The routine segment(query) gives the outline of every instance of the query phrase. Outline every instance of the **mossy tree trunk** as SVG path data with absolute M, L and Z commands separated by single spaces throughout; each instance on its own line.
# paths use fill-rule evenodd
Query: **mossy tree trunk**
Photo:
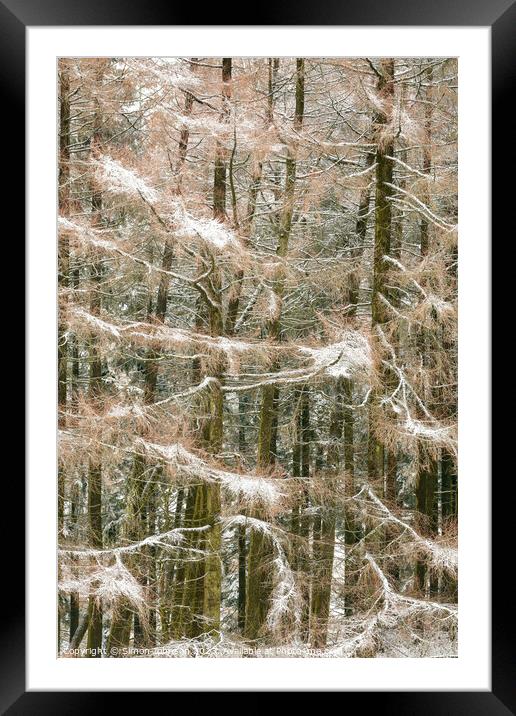
M 336 401 L 335 414 L 332 423 L 332 440 L 343 439 L 344 447 L 345 490 L 347 498 L 353 495 L 356 489 L 355 478 L 355 416 L 352 407 L 354 399 L 354 387 L 352 379 L 344 378 L 338 381 L 336 388 Z M 346 316 L 352 321 L 356 318 L 359 300 L 360 278 L 359 268 L 356 263 L 362 256 L 365 248 L 371 192 L 371 185 L 369 181 L 360 194 L 355 230 L 356 236 L 356 246 L 352 255 L 355 264 L 353 270 L 347 274 L 347 303 Z M 345 589 L 346 614 L 351 614 L 356 579 L 358 575 L 357 561 L 353 549 L 360 536 L 360 530 L 352 510 L 347 505 L 344 509 L 344 529 L 346 550 L 345 561 Z M 328 469 L 335 470 L 339 467 L 339 452 L 333 448 L 329 453 Z M 366 155 L 365 169 L 372 167 L 376 153 L 370 152 Z
M 299 484 L 297 504 L 292 508 L 292 532 L 296 537 L 293 546 L 292 567 L 298 574 L 298 581 L 300 585 L 301 603 L 300 637 L 304 641 L 308 640 L 309 632 L 310 604 L 310 588 L 311 580 L 309 555 L 310 547 L 309 539 L 310 535 L 310 518 L 307 513 L 309 506 L 309 493 L 308 484 L 310 476 L 310 445 L 311 441 L 309 388 L 305 386 L 294 391 L 295 407 L 296 433 L 293 454 L 292 476 L 299 479 Z
M 183 591 L 183 617 L 186 635 L 192 637 L 205 633 L 217 637 L 220 629 L 221 575 L 221 527 L 220 516 L 221 504 L 220 485 L 211 483 L 194 487 L 192 495 L 192 527 L 208 527 L 192 539 L 197 549 L 205 552 L 204 558 L 197 558 L 190 561 L 185 570 L 185 585 Z M 206 450 L 216 457 L 223 449 L 223 396 L 221 388 L 224 366 L 220 360 L 218 365 L 213 367 L 212 377 L 217 379 L 210 387 L 205 406 L 208 417 L 202 427 L 202 441 Z M 213 186 L 213 218 L 221 222 L 226 221 L 227 169 L 227 151 L 221 142 L 216 141 Z M 221 278 L 219 270 L 216 266 L 210 276 L 212 298 L 206 305 L 211 336 L 216 337 L 224 334 L 224 325 L 221 288 Z M 221 121 L 229 124 L 231 113 L 232 81 L 232 58 L 222 58 L 222 98 Z
M 379 65 L 378 95 L 382 105 L 375 117 L 376 165 L 375 214 L 372 299 L 372 327 L 384 325 L 389 319 L 388 309 L 383 301 L 387 294 L 387 265 L 384 257 L 390 255 L 391 247 L 392 214 L 391 201 L 392 196 L 393 164 L 391 159 L 394 149 L 394 138 L 391 124 L 392 120 L 394 97 L 394 59 L 382 59 Z M 369 436 L 368 443 L 368 471 L 370 480 L 379 482 L 383 487 L 385 467 L 385 449 L 375 430 L 380 397 L 374 390 L 370 402 Z M 382 370 L 382 385 L 388 385 L 390 379 L 386 372 Z
M 103 545 L 102 512 L 102 463 L 99 456 L 92 456 L 89 461 L 88 472 L 88 507 L 89 541 L 92 548 L 101 549 Z M 92 335 L 89 341 L 89 359 L 90 365 L 89 390 L 93 405 L 100 408 L 102 381 L 102 359 L 96 336 Z M 88 654 L 97 657 L 101 656 L 103 621 L 102 605 L 100 600 L 90 597 L 90 617 L 87 640 Z M 101 308 L 102 282 L 103 274 L 102 263 L 93 256 L 90 272 L 90 313 L 99 316 Z M 102 128 L 102 119 L 99 101 L 96 97 L 91 146 L 92 154 L 98 151 L 98 146 L 101 140 Z M 101 193 L 94 188 L 92 192 L 91 205 L 93 226 L 98 227 L 102 226 L 102 218 L 103 198 Z M 108 60 L 99 60 L 96 80 L 97 88 L 101 88 Z
M 245 635 L 251 641 L 265 635 L 265 623 L 270 604 L 273 582 L 271 571 L 272 546 L 270 537 L 260 530 L 252 530 L 249 547 Z M 274 460 L 278 394 L 277 386 L 271 384 L 263 387 L 260 411 L 257 456 L 258 467 L 264 470 L 268 469 Z M 297 151 L 297 142 L 288 148 L 285 171 L 284 199 L 279 219 L 277 253 L 280 258 L 286 258 L 288 251 L 288 246 L 292 222 L 295 197 Z M 297 58 L 296 63 L 295 83 L 296 81 L 295 100 L 294 128 L 297 133 L 302 130 L 305 98 L 305 67 L 303 59 Z M 284 270 L 282 266 L 272 288 L 279 308 L 269 327 L 269 337 L 276 341 L 280 339 L 281 325 L 281 308 L 285 287 Z M 253 516 L 259 519 L 264 516 L 257 509 Z
M 312 548 L 313 570 L 311 589 L 310 618 L 310 643 L 313 648 L 321 649 L 325 647 L 327 642 L 333 574 L 333 568 L 336 528 L 336 514 L 335 509 L 331 504 L 332 499 L 326 497 L 318 510 L 318 514 L 314 519 Z M 326 488 L 330 494 L 337 489 L 337 478 L 340 468 L 340 447 L 342 440 L 344 422 L 343 401 L 343 380 L 339 379 L 336 384 L 334 404 L 329 427 L 329 443 L 326 456 L 326 473 L 325 478 Z
M 71 407 L 74 414 L 77 410 L 79 390 L 80 374 L 79 342 L 77 336 L 71 336 L 70 343 L 71 381 Z M 76 538 L 80 506 L 80 487 L 77 480 L 73 482 L 70 491 L 70 531 L 73 537 Z M 75 592 L 70 593 L 69 612 L 69 642 L 71 643 L 76 630 L 79 626 L 80 612 L 80 604 L 79 595 Z M 71 275 L 73 289 L 77 290 L 79 286 L 79 270 L 75 268 Z
M 131 528 L 132 539 L 139 540 L 154 532 L 156 517 L 155 513 L 156 485 L 149 483 L 145 502 L 142 501 L 142 496 L 138 486 L 146 483 L 147 462 L 142 455 L 135 455 L 133 468 L 136 472 L 129 492 L 131 496 L 128 505 L 130 510 L 129 521 L 135 523 Z M 163 323 L 166 319 L 170 281 L 170 271 L 174 255 L 174 241 L 167 238 L 162 254 L 160 279 L 155 302 L 149 301 L 148 319 Z M 121 599 L 113 618 L 109 641 L 112 646 L 127 646 L 130 639 L 130 623 L 133 613 Z M 155 402 L 159 369 L 159 355 L 151 348 L 146 351 L 144 366 L 144 402 L 149 405 Z M 154 605 L 150 610 L 148 628 L 144 629 L 137 614 L 134 614 L 134 638 L 136 646 L 152 646 L 155 642 L 157 624 L 156 617 L 158 605 Z M 185 124 L 180 133 L 177 159 L 174 169 L 174 180 L 173 193 L 180 195 L 184 166 L 187 156 L 189 137 L 189 129 Z M 149 595 L 154 592 L 156 573 L 156 548 L 148 547 L 139 578 L 143 585 L 148 588 Z M 192 113 L 194 99 L 192 94 L 186 90 L 183 111 L 186 118 Z
M 59 83 L 60 120 L 59 127 L 59 185 L 58 198 L 60 215 L 65 216 L 69 214 L 70 143 L 70 86 L 69 73 L 66 64 L 60 64 Z M 67 335 L 64 327 L 59 320 L 58 332 L 58 428 L 62 431 L 66 426 L 67 398 L 68 350 Z M 68 239 L 65 234 L 60 234 L 58 248 L 58 287 L 60 291 L 67 288 L 69 284 L 70 262 L 70 252 Z M 57 479 L 58 511 L 58 537 L 62 534 L 64 529 L 65 509 L 65 471 L 63 465 L 59 461 Z M 61 643 L 61 609 L 58 608 L 58 649 Z
M 425 529 L 435 535 L 438 530 L 438 459 L 427 447 L 423 442 L 418 445 L 418 469 L 416 489 L 416 507 L 419 513 L 425 516 L 426 520 Z M 423 149 L 423 171 L 428 177 L 429 182 L 432 169 L 431 145 L 432 139 L 432 96 L 433 68 L 429 67 L 426 72 L 426 84 L 423 91 L 425 102 L 425 145 Z M 433 331 L 422 329 L 419 338 L 423 363 L 429 371 L 434 367 L 430 365 L 430 356 L 437 337 Z M 429 254 L 431 240 L 429 220 L 424 215 L 420 222 L 420 251 L 422 260 Z M 430 584 L 426 562 L 419 560 L 416 565 L 416 575 L 418 588 L 424 593 L 429 587 L 432 592 L 436 589 L 435 585 Z M 433 411 L 432 396 L 425 396 L 425 401 Z M 424 203 L 429 205 L 429 193 L 427 189 L 424 196 Z

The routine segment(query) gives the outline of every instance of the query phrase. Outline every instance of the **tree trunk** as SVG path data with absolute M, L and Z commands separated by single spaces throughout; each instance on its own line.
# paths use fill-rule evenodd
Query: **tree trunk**
M 67 216 L 69 212 L 70 142 L 70 85 L 68 69 L 64 61 L 60 60 L 59 87 L 60 116 L 59 135 L 59 189 L 58 193 L 59 211 L 62 216 Z M 59 319 L 58 333 L 58 428 L 62 431 L 66 426 L 67 394 L 68 350 L 66 331 Z M 60 233 L 58 247 L 58 287 L 60 291 L 65 290 L 69 284 L 70 253 L 68 238 Z M 59 460 L 57 477 L 58 515 L 58 540 L 64 529 L 65 497 L 65 469 Z M 58 649 L 61 643 L 61 610 L 58 608 Z
M 89 538 L 90 546 L 96 549 L 101 549 L 103 541 L 102 522 L 102 466 L 100 460 L 94 456 L 90 458 L 88 472 L 88 504 Z M 102 645 L 102 606 L 99 600 L 90 598 L 91 617 L 88 632 L 88 650 L 95 650 L 95 656 L 100 656 L 100 649 Z M 90 340 L 90 394 L 93 400 L 99 399 L 102 370 L 100 353 L 95 340 L 93 336 Z M 92 300 L 90 304 L 90 309 L 94 315 L 98 313 L 100 306 L 100 292 L 98 286 L 101 277 L 99 264 L 92 267 L 92 279 L 95 283 L 92 293 Z M 96 203 L 96 210 L 100 210 L 100 204 Z M 95 201 L 101 202 L 98 196 Z
M 416 490 L 416 507 L 419 513 L 426 517 L 425 528 L 429 530 L 431 534 L 437 534 L 438 523 L 438 462 L 436 458 L 427 448 L 425 444 L 421 443 L 418 448 L 418 470 Z M 433 78 L 433 71 L 430 66 L 426 73 L 429 82 L 424 93 L 425 101 L 425 145 L 423 153 L 423 170 L 425 174 L 430 175 L 432 168 L 431 157 L 432 125 L 432 94 L 431 85 Z M 430 248 L 430 241 L 429 222 L 424 215 L 420 223 L 420 252 L 423 259 L 427 256 Z M 437 337 L 421 328 L 420 342 L 423 362 L 428 362 L 429 349 Z M 418 588 L 424 593 L 427 587 L 428 570 L 425 561 L 418 560 L 416 567 L 416 573 Z M 425 193 L 424 204 L 429 204 L 428 192 Z M 431 396 L 425 396 L 427 401 L 431 400 Z
M 88 504 L 89 538 L 90 546 L 96 549 L 101 549 L 103 542 L 102 519 L 102 466 L 100 458 L 93 456 L 89 459 L 88 476 Z M 103 613 L 101 601 L 90 596 L 89 608 L 91 613 L 88 630 L 88 655 L 97 657 L 101 657 Z M 96 336 L 92 335 L 89 340 L 90 368 L 89 388 L 90 396 L 94 405 L 99 403 L 101 394 L 102 362 Z M 101 307 L 101 296 L 102 264 L 97 262 L 93 256 L 90 274 L 91 287 L 90 304 L 90 312 L 94 315 L 99 315 Z M 102 226 L 102 194 L 94 189 L 91 198 L 93 226 L 98 227 Z M 97 145 L 101 137 L 101 119 L 99 102 L 96 98 L 92 137 L 91 144 L 93 153 L 97 150 Z M 102 84 L 105 66 L 105 61 L 100 61 L 98 68 L 96 80 L 99 89 Z
M 312 554 L 313 562 L 313 575 L 311 588 L 310 623 L 310 643 L 313 648 L 321 649 L 326 647 L 330 609 L 336 526 L 336 517 L 335 508 L 329 505 L 327 499 L 319 509 L 317 517 L 314 521 Z M 337 489 L 336 477 L 340 468 L 340 446 L 342 438 L 344 420 L 343 403 L 343 380 L 339 379 L 335 388 L 335 401 L 329 429 L 329 443 L 326 459 L 326 483 L 330 491 Z
M 203 484 L 195 488 L 195 497 L 193 501 L 193 525 L 201 527 L 209 526 L 208 531 L 204 531 L 192 539 L 198 549 L 206 552 L 205 558 L 189 562 L 185 571 L 185 585 L 183 596 L 184 618 L 188 620 L 186 627 L 186 636 L 195 637 L 205 632 L 217 638 L 220 628 L 221 576 L 220 554 L 221 544 L 221 527 L 220 518 L 221 500 L 219 484 Z M 215 456 L 222 451 L 223 431 L 223 396 L 220 385 L 222 379 L 223 365 L 218 365 L 212 376 L 218 381 L 210 387 L 206 413 L 210 416 L 205 422 L 202 430 L 204 447 Z M 213 218 L 221 222 L 226 218 L 227 153 L 221 142 L 216 142 L 213 189 Z M 224 323 L 222 315 L 221 282 L 219 270 L 215 268 L 210 277 L 212 290 L 216 300 L 207 306 L 211 336 L 216 337 L 224 334 Z M 221 121 L 228 123 L 230 118 L 232 58 L 222 58 L 222 100 Z M 190 613 L 187 618 L 186 609 Z
M 375 231 L 374 242 L 372 302 L 372 326 L 381 325 L 389 320 L 388 310 L 382 299 L 387 295 L 386 282 L 386 263 L 384 257 L 390 255 L 391 241 L 391 225 L 392 217 L 391 204 L 393 171 L 392 161 L 389 157 L 393 156 L 394 142 L 390 125 L 392 118 L 394 95 L 394 59 L 385 59 L 380 62 L 378 93 L 382 106 L 375 117 L 377 150 L 376 155 Z M 370 404 L 369 434 L 368 445 L 368 470 L 370 480 L 383 485 L 385 456 L 383 445 L 375 432 L 376 414 L 379 408 L 379 396 L 372 394 Z M 384 369 L 382 373 L 382 385 L 389 384 L 389 377 Z
M 263 531 L 253 530 L 250 536 L 245 636 L 252 641 L 264 635 L 265 620 L 269 609 L 273 583 L 270 564 L 272 549 L 271 539 Z M 262 390 L 262 400 L 260 412 L 257 461 L 260 468 L 267 469 L 273 461 L 272 447 L 274 443 L 276 406 L 278 393 L 275 385 L 265 385 Z M 297 146 L 295 144 L 287 150 L 284 201 L 280 217 L 278 242 L 276 254 L 283 259 L 287 254 L 294 206 L 295 192 Z M 304 85 L 304 59 L 296 59 L 296 81 L 294 128 L 298 133 L 302 128 L 305 96 Z M 280 307 L 283 299 L 285 283 L 282 267 L 273 287 L 277 302 Z M 270 339 L 277 341 L 280 337 L 281 308 L 271 322 L 269 329 Z M 253 516 L 259 519 L 264 516 L 257 509 Z

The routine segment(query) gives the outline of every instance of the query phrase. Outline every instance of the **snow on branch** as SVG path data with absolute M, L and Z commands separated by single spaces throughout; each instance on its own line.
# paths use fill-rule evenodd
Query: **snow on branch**
M 80 322 L 86 323 L 89 332 L 94 329 L 112 339 L 130 339 L 167 348 L 202 346 L 210 350 L 219 351 L 226 355 L 232 365 L 236 354 L 251 352 L 265 356 L 268 350 L 289 354 L 309 362 L 305 367 L 284 370 L 271 373 L 258 373 L 243 381 L 239 375 L 227 375 L 227 383 L 220 387 L 225 392 L 238 392 L 257 388 L 269 384 L 293 384 L 304 383 L 318 376 L 328 376 L 332 378 L 351 377 L 369 377 L 373 368 L 372 350 L 367 337 L 358 331 L 348 330 L 341 334 L 340 339 L 325 346 L 308 346 L 286 343 L 273 346 L 263 342 L 246 341 L 222 336 L 216 337 L 164 325 L 139 322 L 123 324 L 112 321 L 108 322 L 90 313 L 84 308 L 76 306 L 70 308 L 69 325 L 75 330 L 80 329 Z M 185 395 L 196 392 L 207 385 L 202 385 L 185 392 Z
M 223 224 L 215 219 L 197 218 L 194 217 L 184 210 L 176 212 L 175 217 L 176 232 L 177 237 L 190 240 L 193 239 L 198 239 L 209 248 L 220 251 L 227 250 L 242 252 L 243 248 L 236 235 Z
M 439 573 L 446 572 L 452 576 L 457 575 L 458 563 L 458 553 L 457 548 L 439 544 L 418 534 L 413 527 L 393 514 L 389 509 L 375 494 L 370 486 L 365 486 L 352 498 L 360 503 L 362 507 L 368 507 L 364 497 L 372 503 L 377 511 L 376 513 L 368 512 L 369 516 L 378 519 L 383 525 L 387 522 L 399 527 L 403 533 L 411 537 L 411 546 L 414 550 L 429 558 L 432 567 Z
M 426 617 L 427 627 L 434 632 L 441 632 L 448 627 L 449 635 L 449 648 L 453 650 L 453 634 L 456 629 L 458 614 L 457 606 L 409 597 L 398 593 L 392 588 L 387 577 L 373 556 L 367 551 L 364 556 L 364 561 L 371 571 L 378 586 L 373 606 L 364 614 L 358 614 L 348 619 L 344 628 L 347 637 L 328 650 L 328 656 L 337 656 L 350 658 L 377 655 L 381 655 L 382 651 L 392 649 L 392 638 L 399 637 L 400 630 L 410 630 L 413 642 L 423 641 L 418 634 L 422 622 Z
M 456 454 L 457 446 L 451 427 L 441 423 L 432 415 L 407 378 L 404 370 L 398 365 L 394 349 L 387 339 L 380 325 L 376 325 L 376 331 L 384 348 L 389 352 L 391 360 L 382 360 L 382 364 L 396 375 L 398 383 L 393 393 L 382 398 L 382 404 L 390 404 L 394 412 L 398 415 L 404 415 L 404 419 L 398 420 L 397 427 L 402 434 L 408 437 L 418 439 L 448 448 L 452 453 Z M 418 410 L 424 415 L 424 419 L 417 419 L 413 417 L 409 405 L 409 397 L 411 397 Z
M 189 528 L 185 527 L 178 528 L 146 537 L 140 541 L 125 545 L 110 548 L 98 549 L 87 548 L 81 549 L 73 549 L 63 548 L 59 550 L 60 555 L 67 557 L 80 558 L 85 558 L 110 556 L 135 553 L 147 546 L 153 546 L 168 549 L 174 548 L 183 542 L 185 533 L 193 531 L 202 531 L 207 529 L 207 526 Z
M 299 617 L 299 592 L 294 575 L 282 543 L 283 531 L 266 521 L 242 515 L 238 515 L 227 519 L 225 523 L 226 528 L 237 526 L 242 524 L 267 536 L 272 544 L 274 554 L 272 561 L 275 577 L 270 606 L 267 616 L 267 624 L 272 631 L 278 629 L 286 618 L 293 615 L 296 621 Z
M 336 378 L 350 378 L 361 372 L 369 373 L 372 367 L 372 354 L 369 342 L 361 332 L 349 330 L 345 332 L 340 340 L 327 346 L 315 348 L 300 347 L 300 351 L 312 357 L 314 370 L 323 370 L 329 375 Z
M 439 217 L 430 210 L 428 206 L 415 196 L 406 190 L 398 186 L 385 181 L 385 185 L 407 197 L 408 201 L 407 202 L 412 208 L 417 210 L 433 223 L 445 231 L 451 232 L 457 230 L 457 224 L 450 224 L 443 219 Z
M 434 420 L 428 423 L 420 420 L 415 419 L 409 414 L 403 423 L 402 428 L 406 434 L 412 436 L 428 441 L 447 445 L 451 443 L 451 428 L 448 426 L 440 425 Z M 449 446 L 453 447 L 453 443 Z
M 82 307 L 73 305 L 69 310 L 69 324 L 75 331 L 80 331 L 81 323 L 85 324 L 89 330 L 96 329 L 99 334 L 106 334 L 119 340 L 132 340 L 146 344 L 160 345 L 164 348 L 193 347 L 200 346 L 216 351 L 220 351 L 231 357 L 231 354 L 240 354 L 250 351 L 263 351 L 263 345 L 246 341 L 221 337 L 213 337 L 209 335 L 156 323 L 136 322 L 126 323 L 102 320 Z
M 123 329 L 114 324 L 102 319 L 79 306 L 74 306 L 72 310 L 76 317 L 82 320 L 90 327 L 96 329 L 97 332 L 107 334 L 117 339 L 121 338 Z
M 300 355 L 309 357 L 310 361 L 308 365 L 302 368 L 289 369 L 272 373 L 262 373 L 251 376 L 252 382 L 229 382 L 222 387 L 223 392 L 239 392 L 258 388 L 265 385 L 280 384 L 284 385 L 305 383 L 317 377 L 329 376 L 333 378 L 351 377 L 356 378 L 360 377 L 369 378 L 372 372 L 373 364 L 371 347 L 365 335 L 357 331 L 349 330 L 342 335 L 340 340 L 325 346 L 318 347 L 304 346 L 296 344 L 294 347 Z M 288 346 L 282 346 L 283 350 L 292 348 Z
M 388 612 L 396 619 L 406 619 L 409 613 L 420 612 L 427 612 L 438 615 L 445 618 L 450 618 L 456 621 L 458 614 L 458 609 L 457 605 L 441 603 L 428 600 L 418 599 L 397 593 L 392 589 L 387 578 L 376 561 L 370 553 L 366 553 L 365 558 L 372 568 L 380 583 L 385 606 L 381 616 L 385 617 Z
M 144 588 L 122 562 L 119 554 L 115 554 L 114 564 L 108 566 L 99 565 L 94 569 L 78 577 L 68 570 L 66 563 L 60 566 L 64 573 L 59 583 L 59 592 L 64 593 L 75 593 L 81 598 L 93 597 L 97 600 L 114 607 L 121 599 L 129 603 L 137 609 L 140 615 L 146 615 L 146 604 Z
M 258 504 L 268 509 L 276 508 L 285 497 L 285 493 L 278 488 L 277 480 L 267 479 L 258 475 L 242 474 L 214 467 L 179 444 L 162 445 L 139 439 L 136 445 L 142 447 L 146 453 L 165 461 L 172 470 L 189 479 L 204 480 L 210 482 L 219 482 L 230 495 L 245 505 L 254 505 Z
M 122 194 L 126 194 L 132 197 L 142 196 L 148 201 L 156 201 L 158 196 L 156 190 L 149 185 L 145 179 L 140 176 L 133 170 L 125 168 L 121 163 L 106 155 L 102 155 L 100 158 L 91 160 L 95 171 L 95 178 L 101 187 L 103 191 Z

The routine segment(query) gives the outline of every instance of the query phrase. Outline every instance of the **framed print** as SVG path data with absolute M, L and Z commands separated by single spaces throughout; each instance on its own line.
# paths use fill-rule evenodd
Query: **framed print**
M 415 8 L 408 4 L 320 9 L 298 6 L 290 19 L 286 6 L 252 26 L 220 24 L 212 7 L 202 27 L 159 7 L 3 2 L 3 48 L 8 106 L 23 112 L 22 87 L 26 80 L 28 343 L 28 464 L 26 490 L 26 612 L 19 599 L 1 656 L 7 677 L 2 696 L 8 713 L 95 709 L 95 691 L 344 691 L 387 701 L 391 710 L 403 713 L 515 713 L 503 567 L 491 572 L 491 560 L 501 549 L 507 491 L 492 490 L 490 460 L 490 219 L 505 214 L 507 183 L 490 192 L 490 135 L 501 137 L 514 7 L 508 2 L 475 10 L 460 3 Z M 20 549 L 12 552 L 14 576 L 20 572 Z M 21 138 L 22 120 L 4 136 Z M 493 163 L 507 155 L 494 148 Z

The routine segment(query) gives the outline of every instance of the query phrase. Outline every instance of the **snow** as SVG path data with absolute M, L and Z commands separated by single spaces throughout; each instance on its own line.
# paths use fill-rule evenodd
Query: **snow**
M 267 306 L 269 318 L 272 320 L 276 319 L 279 317 L 281 310 L 281 302 L 279 298 L 275 292 L 269 289 L 268 294 L 268 304 Z
M 107 322 L 92 314 L 80 307 L 74 307 L 73 312 L 79 317 L 85 320 L 89 324 L 101 332 L 110 334 L 116 338 L 121 338 L 121 333 L 119 328 L 114 324 Z
M 281 537 L 285 536 L 282 530 L 263 520 L 242 515 L 238 515 L 225 520 L 226 528 L 242 524 L 249 528 L 267 535 L 271 543 L 274 555 L 272 561 L 274 569 L 274 583 L 269 610 L 267 616 L 267 624 L 273 631 L 279 628 L 284 618 L 292 614 L 297 621 L 299 617 L 299 592 L 293 572 L 282 544 Z
M 311 356 L 313 361 L 313 370 L 322 371 L 335 378 L 350 378 L 359 372 L 369 373 L 372 368 L 372 357 L 371 348 L 366 337 L 357 331 L 346 331 L 340 340 L 327 346 L 318 348 L 300 347 L 301 351 Z
M 64 230 L 69 231 L 76 231 L 78 227 L 79 226 L 67 218 L 65 217 L 59 216 L 58 219 L 58 226 Z
M 184 210 L 176 212 L 175 216 L 176 228 L 176 233 L 179 238 L 192 239 L 199 239 L 206 245 L 216 250 L 231 250 L 242 251 L 242 247 L 235 234 L 220 222 L 214 219 L 196 218 Z
M 270 508 L 277 506 L 285 495 L 278 487 L 277 480 L 267 479 L 257 475 L 243 475 L 212 466 L 202 459 L 178 443 L 164 445 L 153 443 L 140 439 L 137 444 L 142 446 L 145 451 L 165 460 L 173 470 L 188 478 L 205 480 L 209 482 L 219 482 L 231 496 L 247 504 L 259 504 L 265 507 Z
M 137 404 L 127 405 L 117 404 L 111 408 L 108 412 L 106 417 L 114 417 L 118 418 L 132 416 L 140 418 L 145 418 L 145 413 L 141 405 Z
M 413 598 L 395 592 L 385 574 L 371 553 L 365 552 L 364 563 L 368 565 L 378 585 L 375 604 L 378 608 L 376 612 L 354 615 L 345 621 L 342 634 L 335 644 L 327 650 L 327 656 L 352 658 L 368 656 L 385 657 L 457 656 L 456 630 L 458 611 L 457 606 Z
M 195 530 L 203 530 L 207 527 L 198 527 L 194 528 L 177 528 L 161 533 L 154 534 L 139 541 L 128 544 L 110 548 L 95 549 L 91 548 L 74 549 L 68 548 L 61 548 L 59 551 L 60 556 L 77 559 L 92 558 L 118 557 L 124 554 L 129 554 L 140 551 L 147 546 L 158 546 L 166 549 L 170 549 L 182 543 L 184 539 L 184 532 Z
M 147 201 L 152 202 L 156 201 L 158 195 L 156 191 L 149 185 L 145 179 L 140 176 L 133 170 L 125 168 L 121 163 L 104 154 L 101 158 L 92 160 L 95 170 L 95 177 L 104 191 L 126 194 L 133 197 L 143 196 Z
M 452 304 L 433 294 L 427 294 L 427 301 L 438 314 L 442 316 L 448 314 L 453 313 L 454 309 Z
M 408 416 L 402 426 L 403 430 L 409 435 L 438 443 L 448 443 L 450 439 L 450 428 L 446 426 L 442 426 L 435 422 L 428 424 Z
M 101 333 L 107 333 L 121 340 L 125 338 L 141 338 L 147 341 L 158 342 L 164 345 L 169 344 L 173 346 L 184 345 L 189 347 L 196 344 L 203 345 L 214 350 L 219 350 L 228 354 L 233 353 L 242 353 L 255 349 L 260 349 L 259 345 L 245 341 L 223 337 L 215 337 L 169 326 L 142 322 L 118 323 L 105 321 L 92 314 L 80 306 L 73 306 L 71 311 L 76 317 L 83 320 L 90 326 L 95 328 Z
M 109 566 L 101 565 L 80 576 L 76 576 L 70 573 L 59 581 L 59 590 L 64 593 L 74 592 L 83 598 L 93 597 L 113 607 L 121 599 L 126 600 L 142 614 L 146 609 L 144 588 L 124 565 L 117 553 L 114 564 Z M 63 566 L 63 572 L 67 570 Z
M 275 570 L 275 582 L 271 598 L 271 603 L 267 617 L 267 624 L 272 631 L 278 630 L 284 618 L 292 613 L 298 621 L 299 615 L 297 608 L 299 603 L 299 594 L 294 576 L 285 553 L 278 539 L 273 539 L 273 543 L 275 554 L 273 562 Z
M 406 272 L 406 269 L 400 261 L 388 255 L 384 255 L 383 258 L 385 262 L 389 263 L 397 268 L 402 272 Z
M 402 533 L 409 537 L 412 554 L 419 553 L 429 558 L 435 570 L 439 573 L 445 571 L 455 577 L 458 567 L 458 552 L 457 547 L 443 545 L 422 536 L 410 525 L 393 514 L 385 504 L 381 501 L 370 487 L 366 485 L 352 498 L 367 511 L 369 516 L 381 523 L 389 522 L 401 529 Z M 367 510 L 368 505 L 364 498 L 376 509 L 376 513 Z

